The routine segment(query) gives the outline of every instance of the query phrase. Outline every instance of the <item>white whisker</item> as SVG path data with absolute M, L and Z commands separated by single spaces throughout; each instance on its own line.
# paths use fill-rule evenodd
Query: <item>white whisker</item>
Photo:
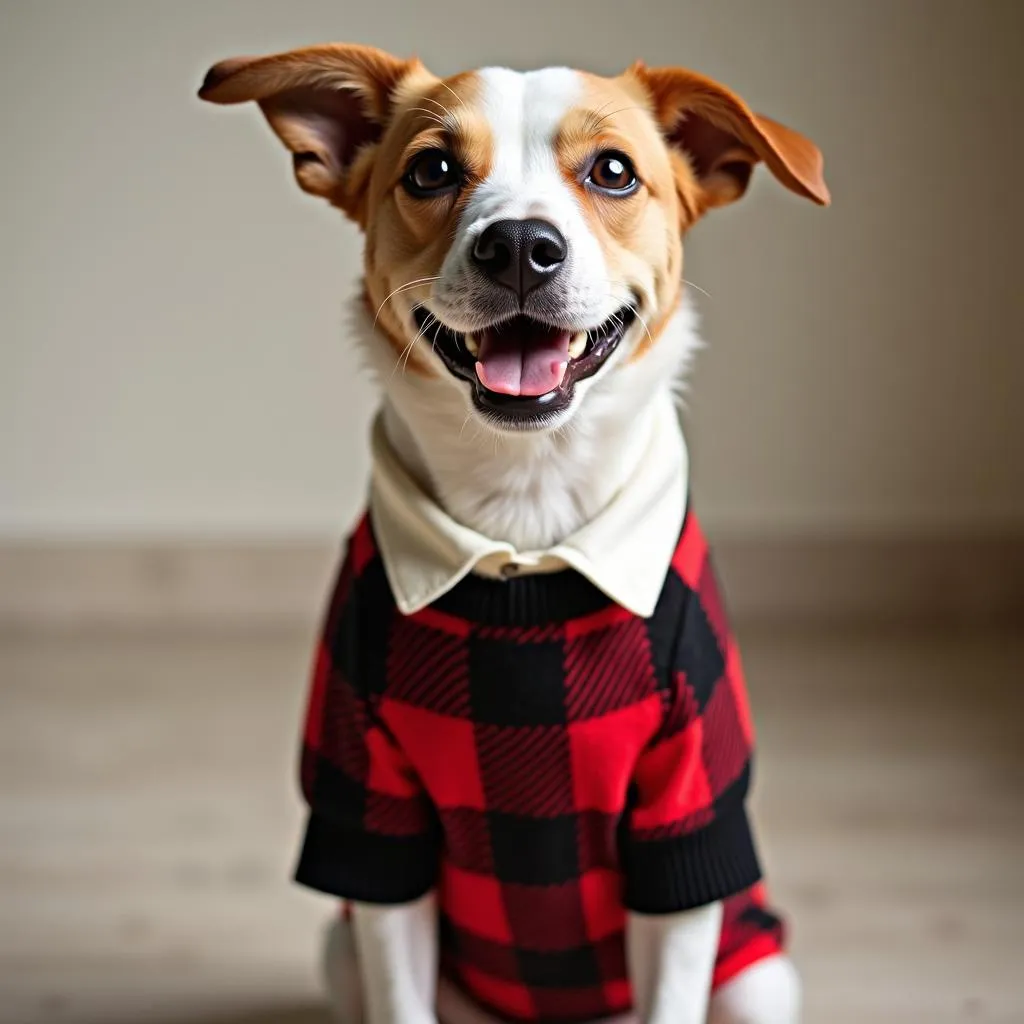
M 417 333 L 400 354 L 392 371 L 391 378 L 396 374 L 401 364 L 403 376 L 406 371 L 411 353 L 416 343 L 433 324 L 436 319 L 431 313 L 426 320 L 421 330 Z
M 413 107 L 409 110 L 420 112 L 421 116 L 434 121 L 441 127 L 447 129 L 449 126 L 447 122 L 434 111 L 427 108 L 417 107 Z
M 641 315 L 634 305 L 629 304 L 629 307 L 643 326 L 649 341 L 653 346 L 654 340 L 648 325 L 645 319 Z
M 383 301 L 378 308 L 374 317 L 373 326 L 375 327 L 382 311 L 384 307 L 393 297 L 402 292 L 418 285 L 422 285 L 435 282 L 440 279 L 440 275 L 436 275 L 407 282 L 392 291 Z
M 610 293 L 610 297 L 615 301 L 621 301 L 634 315 L 643 327 L 651 344 L 654 344 L 653 336 L 646 321 L 639 311 L 636 305 L 628 299 L 617 296 L 613 293 Z
M 439 101 L 431 97 L 421 97 L 423 101 L 432 103 L 441 108 L 447 118 L 454 120 L 454 116 L 448 107 Z
M 440 84 L 452 95 L 459 104 L 461 106 L 465 107 L 465 104 L 462 98 L 449 86 L 443 80 Z

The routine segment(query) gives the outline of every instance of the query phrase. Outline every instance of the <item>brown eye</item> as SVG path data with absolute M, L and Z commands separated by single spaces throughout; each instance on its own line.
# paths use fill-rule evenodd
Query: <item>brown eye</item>
M 461 169 L 450 153 L 439 149 L 433 149 L 418 154 L 411 162 L 403 180 L 406 190 L 412 195 L 418 198 L 427 198 L 457 190 L 461 183 L 462 177 Z
M 631 160 L 623 154 L 612 150 L 599 155 L 593 164 L 586 181 L 601 191 L 621 195 L 631 194 L 639 186 Z

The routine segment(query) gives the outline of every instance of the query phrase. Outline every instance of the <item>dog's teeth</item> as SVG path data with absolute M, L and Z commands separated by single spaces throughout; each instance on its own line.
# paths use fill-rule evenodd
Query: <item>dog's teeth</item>
M 470 333 L 466 333 L 464 341 L 467 350 L 471 355 L 475 356 L 479 354 L 479 344 L 474 335 Z
M 568 355 L 572 358 L 578 358 L 584 353 L 587 342 L 587 331 L 580 331 L 573 337 L 568 348 Z

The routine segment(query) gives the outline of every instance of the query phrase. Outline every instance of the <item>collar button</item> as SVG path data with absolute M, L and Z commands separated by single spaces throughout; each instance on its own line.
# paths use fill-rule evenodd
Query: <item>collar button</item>
M 520 566 L 513 562 L 508 562 L 503 565 L 500 570 L 500 575 L 506 580 L 516 577 L 520 571 Z

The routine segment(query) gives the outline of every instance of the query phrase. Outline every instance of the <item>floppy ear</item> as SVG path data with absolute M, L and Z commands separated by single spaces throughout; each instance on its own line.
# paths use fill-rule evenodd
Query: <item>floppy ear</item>
M 257 101 L 275 133 L 292 153 L 295 177 L 303 190 L 328 199 L 359 221 L 359 194 L 367 176 L 368 166 L 355 168 L 364 162 L 363 152 L 379 139 L 390 115 L 393 94 L 407 74 L 422 67 L 417 60 L 402 60 L 370 46 L 326 44 L 264 57 L 241 57 L 223 61 L 210 68 L 199 91 L 199 98 L 221 105 Z
M 648 68 L 638 63 L 629 72 L 643 84 L 651 99 L 653 112 L 669 142 L 685 152 L 702 190 L 703 209 L 724 205 L 743 196 L 755 165 L 762 160 L 777 179 L 790 190 L 821 205 L 829 205 L 830 193 L 824 180 L 822 153 L 809 139 L 770 118 L 754 114 L 734 92 L 706 77 L 681 68 Z

